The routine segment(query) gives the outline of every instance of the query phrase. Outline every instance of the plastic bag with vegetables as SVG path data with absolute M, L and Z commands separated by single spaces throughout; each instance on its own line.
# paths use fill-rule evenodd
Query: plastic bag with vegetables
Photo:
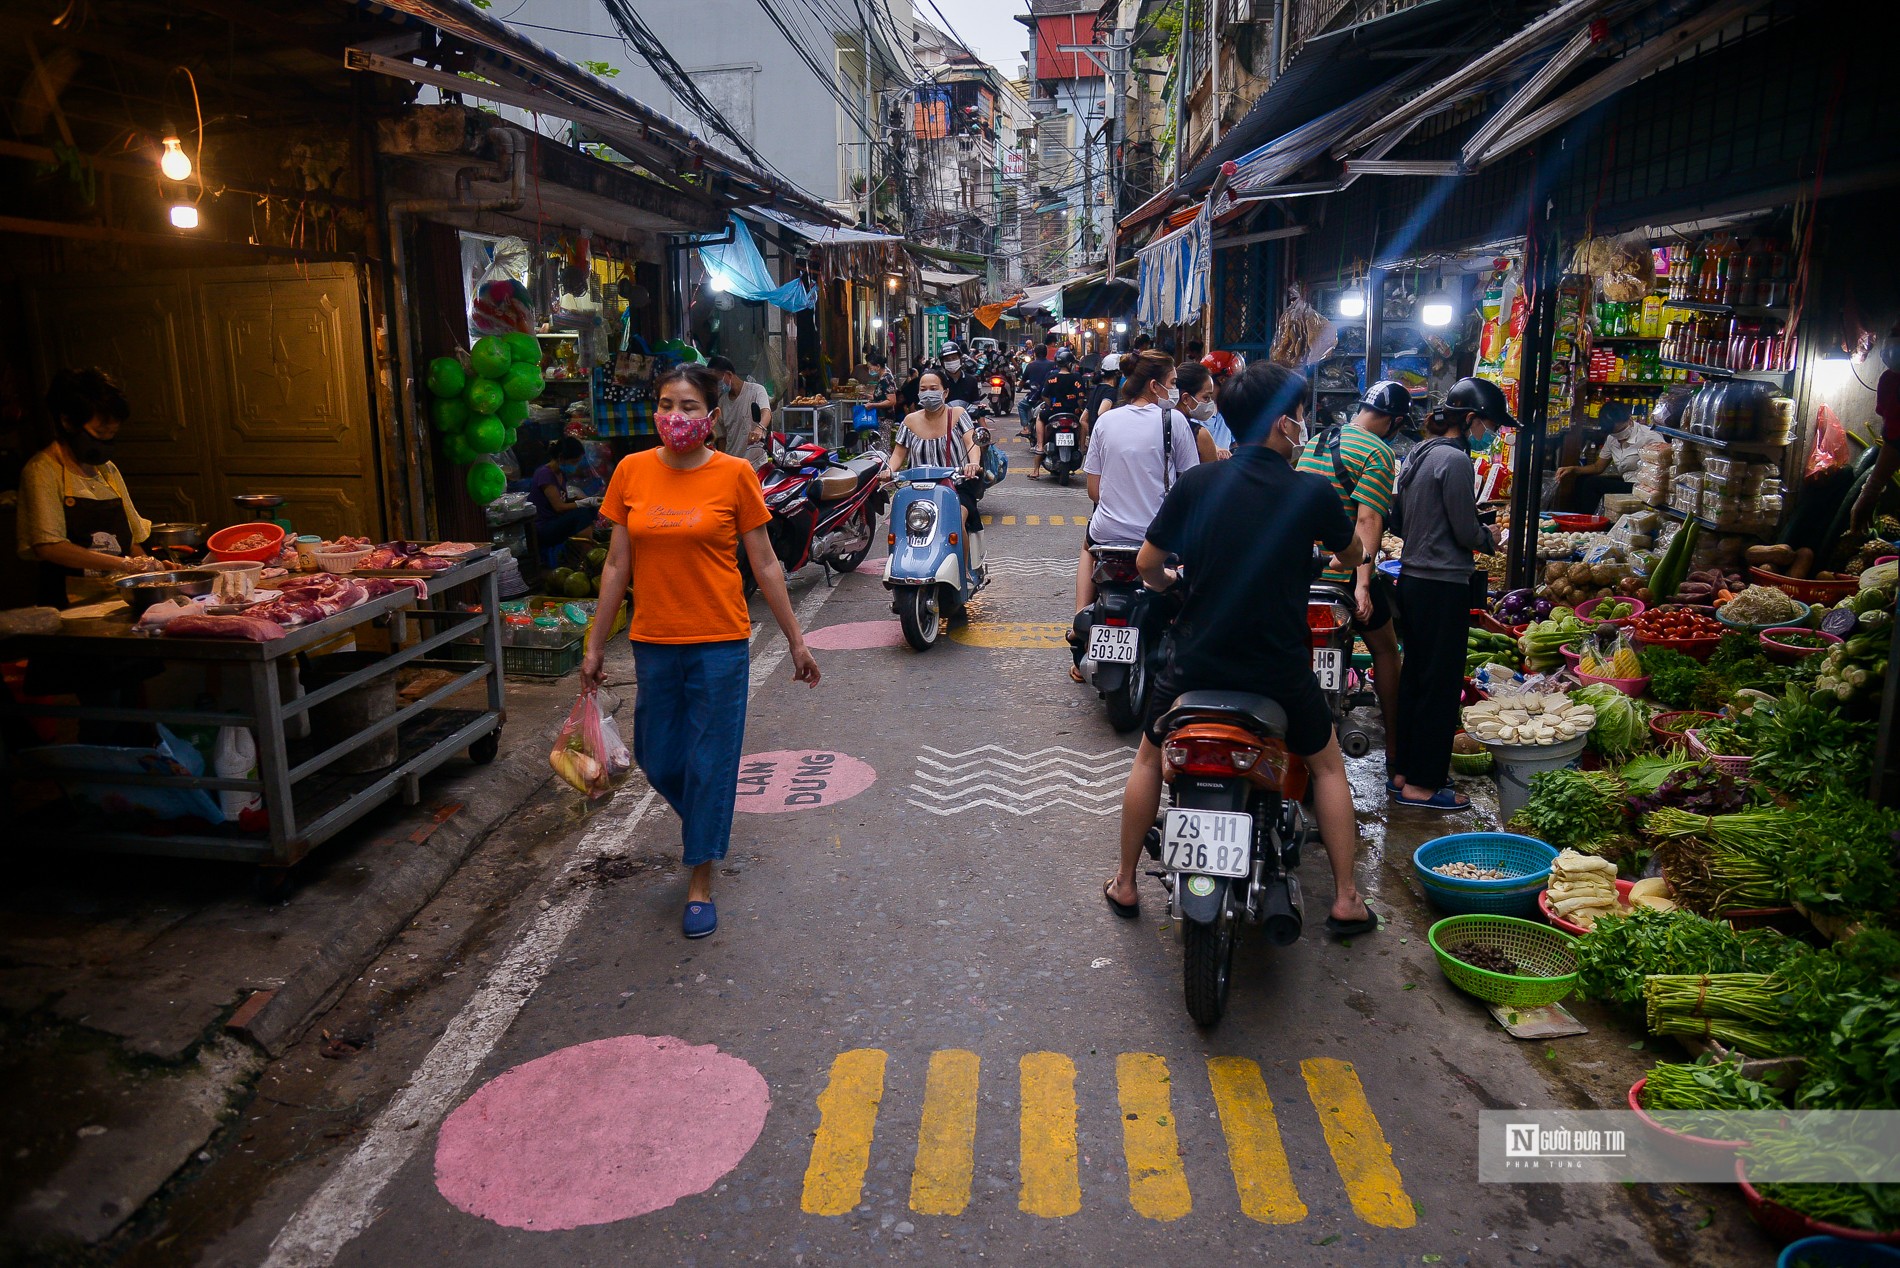
M 580 694 L 558 735 L 550 755 L 550 765 L 563 781 L 590 800 L 606 795 L 610 790 L 610 769 L 608 755 L 602 732 L 601 717 L 596 691 L 590 688 Z

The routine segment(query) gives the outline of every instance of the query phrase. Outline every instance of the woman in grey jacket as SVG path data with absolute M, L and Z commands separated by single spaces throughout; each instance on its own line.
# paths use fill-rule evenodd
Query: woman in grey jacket
M 1398 591 L 1405 652 L 1397 700 L 1397 735 L 1388 737 L 1388 792 L 1399 805 L 1442 811 L 1464 811 L 1470 801 L 1449 786 L 1450 756 L 1459 720 L 1475 552 L 1493 550 L 1492 512 L 1479 512 L 1470 444 L 1498 426 L 1516 426 L 1499 387 L 1486 381 L 1466 377 L 1451 387 L 1444 408 L 1428 421 L 1428 439 L 1409 454 L 1394 489 L 1401 535 L 1405 543 Z

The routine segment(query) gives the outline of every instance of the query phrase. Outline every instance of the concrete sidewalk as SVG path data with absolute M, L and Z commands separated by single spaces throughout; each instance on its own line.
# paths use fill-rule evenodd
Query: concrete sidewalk
M 554 681 L 510 679 L 499 756 L 486 767 L 457 758 L 424 782 L 421 805 L 385 807 L 316 851 L 295 870 L 287 897 L 266 902 L 251 869 L 230 864 L 71 852 L 48 840 L 16 841 L 0 912 L 0 1134 L 0 1205 L 7 1211 L 1 1252 L 77 1254 L 109 1237 L 203 1147 L 267 1061 L 294 1042 L 413 918 L 480 843 L 549 781 L 548 745 L 575 698 L 578 678 Z

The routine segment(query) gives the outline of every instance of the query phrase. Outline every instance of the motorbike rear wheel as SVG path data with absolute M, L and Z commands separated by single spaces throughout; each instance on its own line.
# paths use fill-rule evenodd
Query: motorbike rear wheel
M 1104 699 L 1107 717 L 1112 727 L 1119 732 L 1131 731 L 1140 726 L 1144 720 L 1150 685 L 1145 653 L 1138 656 L 1129 666 L 1122 686 L 1105 694 Z
M 927 651 L 937 640 L 941 632 L 942 619 L 934 586 L 915 586 L 907 589 L 898 601 L 898 613 L 902 630 L 907 642 L 917 651 Z
M 1216 1026 L 1224 1015 L 1229 992 L 1233 957 L 1237 940 L 1234 914 L 1228 909 L 1210 926 L 1189 919 L 1183 923 L 1185 1003 L 1190 1017 L 1200 1027 Z

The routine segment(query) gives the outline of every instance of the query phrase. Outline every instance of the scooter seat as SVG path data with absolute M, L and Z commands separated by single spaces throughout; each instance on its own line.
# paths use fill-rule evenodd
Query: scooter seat
M 1268 697 L 1252 693 L 1220 690 L 1199 690 L 1184 693 L 1176 699 L 1162 721 L 1163 733 L 1194 720 L 1221 721 L 1237 724 L 1267 738 L 1283 738 L 1287 728 L 1287 719 L 1283 707 Z

